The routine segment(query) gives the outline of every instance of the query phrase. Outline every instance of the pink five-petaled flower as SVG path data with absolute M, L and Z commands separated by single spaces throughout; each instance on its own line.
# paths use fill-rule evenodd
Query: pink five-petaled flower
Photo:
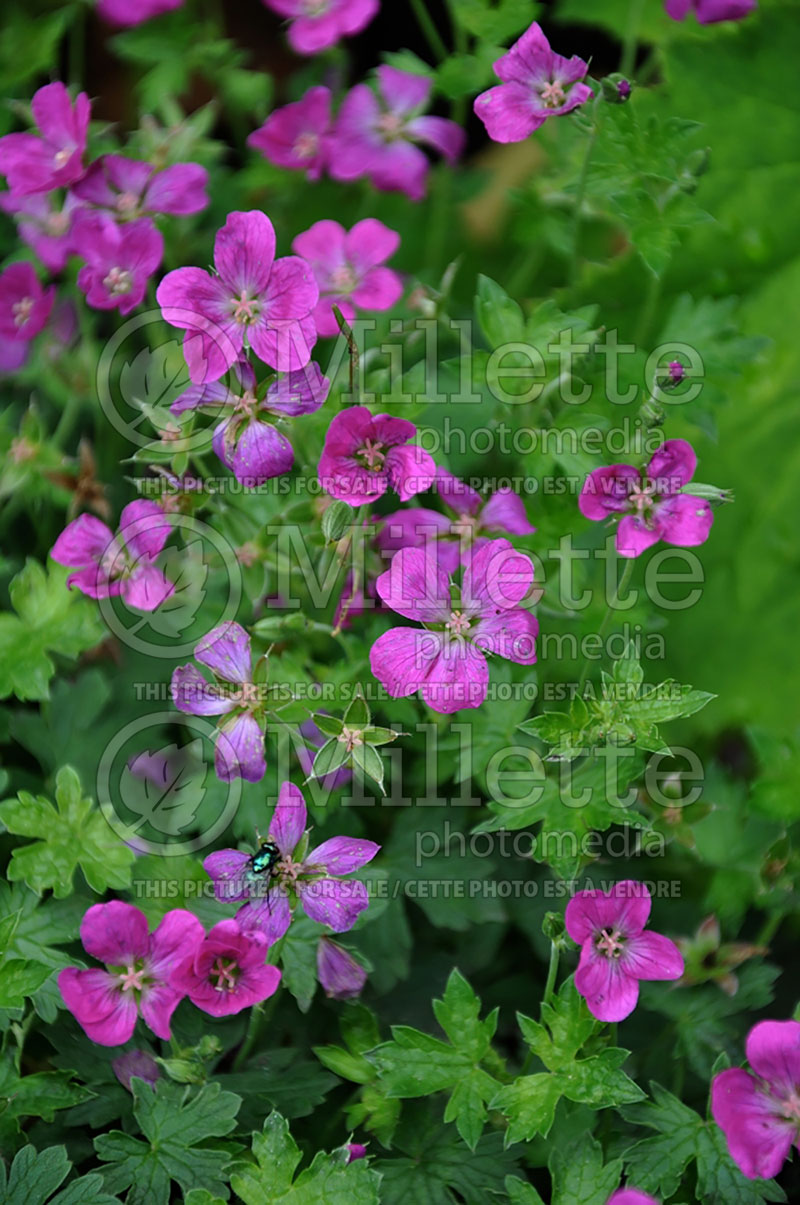
M 213 671 L 216 681 L 210 684 L 195 666 L 188 664 L 174 669 L 171 682 L 171 694 L 176 707 L 185 713 L 203 716 L 227 716 L 227 720 L 220 722 L 215 752 L 215 770 L 221 781 L 228 782 L 239 777 L 251 782 L 259 782 L 266 772 L 263 728 L 255 716 L 261 705 L 258 688 L 252 680 L 250 635 L 236 622 L 228 622 L 213 629 L 199 642 L 194 651 L 195 659 Z
M 447 573 L 427 552 L 416 548 L 403 548 L 395 555 L 388 570 L 377 579 L 376 588 L 385 605 L 405 617 L 425 623 L 426 630 L 407 627 L 392 628 L 377 640 L 369 653 L 372 672 L 392 697 L 405 697 L 418 691 L 431 709 L 444 714 L 481 705 L 486 698 L 489 676 L 486 654 L 493 654 L 530 666 L 536 661 L 535 640 L 538 630 L 537 619 L 520 605 L 532 586 L 534 569 L 529 558 L 515 551 L 506 539 L 488 541 L 467 558 L 459 599 L 453 598 Z
M 664 7 L 668 15 L 676 21 L 682 21 L 686 16 L 693 9 L 700 24 L 709 24 L 729 20 L 740 20 L 756 8 L 756 0 L 665 0 Z
M 340 38 L 352 36 L 362 31 L 374 17 L 379 7 L 378 0 L 263 0 L 264 5 L 278 14 L 291 20 L 288 31 L 288 40 L 291 47 L 298 55 L 315 55 L 337 43 Z
M 227 1016 L 235 1014 L 245 1008 L 262 1002 L 275 993 L 281 980 L 281 970 L 265 962 L 269 944 L 260 933 L 244 933 L 235 920 L 227 919 L 216 924 L 183 960 L 173 968 L 170 981 L 174 988 L 187 996 L 201 1010 L 214 1016 Z
M 462 152 L 465 142 L 465 133 L 456 123 L 440 117 L 420 115 L 428 100 L 433 80 L 382 65 L 377 71 L 379 99 L 367 84 L 357 84 L 345 97 L 336 121 L 330 151 L 329 171 L 335 179 L 347 181 L 368 175 L 374 187 L 382 191 L 403 191 L 414 201 L 424 197 L 428 165 L 427 156 L 413 143 L 422 142 L 432 146 L 452 162 Z
M 0 209 L 16 217 L 19 235 L 36 253 L 49 272 L 58 273 L 63 269 L 72 251 L 71 231 L 76 211 L 81 208 L 81 202 L 69 191 L 61 204 L 57 200 L 57 193 L 22 196 L 12 193 L 5 193 L 0 196 Z
M 367 979 L 366 969 L 343 947 L 324 935 L 317 945 L 317 971 L 319 981 L 329 998 L 340 1000 L 356 998 L 362 991 Z
M 177 9 L 183 5 L 184 0 L 99 0 L 98 9 L 99 14 L 109 23 L 120 26 L 135 26 L 162 14 Z
M 746 1040 L 746 1056 L 754 1075 L 743 1068 L 734 1068 L 723 1071 L 714 1078 L 711 1091 L 712 1115 L 725 1134 L 731 1156 L 743 1174 L 749 1178 L 770 1178 L 778 1174 L 793 1144 L 800 1149 L 800 1023 L 794 1020 L 778 1021 L 767 1020 L 758 1023 L 750 1031 Z
M 174 586 L 156 566 L 154 562 L 163 549 L 171 530 L 170 523 L 156 503 L 148 499 L 129 503 L 121 513 L 119 530 L 116 536 L 101 520 L 84 513 L 67 526 L 58 538 L 49 555 L 58 563 L 76 569 L 67 579 L 67 587 L 75 585 L 81 592 L 92 598 L 104 598 L 120 595 L 127 605 L 143 611 L 153 611 L 174 592 Z
M 578 500 L 581 513 L 590 520 L 600 521 L 614 515 L 623 515 L 616 532 L 616 551 L 622 557 L 636 557 L 660 539 L 670 544 L 683 547 L 700 545 L 707 539 L 713 522 L 713 515 L 708 501 L 681 491 L 692 478 L 696 467 L 697 457 L 690 444 L 683 439 L 671 439 L 658 447 L 644 470 L 623 463 L 594 469 L 587 477 Z
M 72 239 L 73 250 L 86 261 L 78 274 L 78 284 L 85 294 L 89 305 L 102 310 L 118 308 L 122 315 L 127 315 L 144 300 L 148 281 L 158 268 L 163 257 L 163 237 L 148 218 L 140 218 L 120 226 L 106 213 L 81 210 L 75 218 Z
M 0 276 L 0 371 L 12 371 L 21 366 L 25 360 L 30 342 L 43 328 L 51 312 L 55 297 L 55 287 L 42 288 L 31 263 L 19 262 L 8 267 Z
M 300 100 L 274 110 L 263 125 L 248 137 L 248 145 L 260 151 L 269 162 L 281 167 L 297 170 L 305 170 L 309 180 L 317 180 L 327 166 L 330 134 L 332 129 L 331 114 L 331 92 L 326 86 L 316 86 L 309 89 Z
M 608 1200 L 607 1205 L 659 1205 L 658 1201 L 648 1194 L 636 1188 L 623 1188 L 615 1191 Z
M 320 408 L 328 396 L 330 383 L 313 360 L 302 368 L 278 377 L 268 387 L 265 396 L 259 401 L 256 391 L 256 377 L 248 361 L 238 361 L 234 367 L 241 387 L 237 392 L 219 382 L 191 386 L 169 407 L 175 416 L 192 409 L 210 410 L 222 419 L 214 431 L 212 445 L 215 453 L 245 487 L 252 488 L 290 471 L 295 459 L 289 439 L 269 420 L 273 416 L 279 420 L 311 413 Z
M 204 860 L 204 868 L 213 880 L 216 895 L 221 901 L 247 900 L 236 916 L 242 931 L 263 933 L 271 946 L 285 934 L 291 922 L 294 901 L 299 900 L 307 916 L 337 932 L 348 931 L 370 902 L 364 883 L 339 877 L 360 869 L 374 858 L 380 847 L 372 841 L 342 836 L 331 838 L 309 852 L 306 828 L 307 811 L 302 792 L 289 781 L 281 786 L 269 829 L 269 840 L 277 846 L 280 858 L 267 876 L 253 869 L 253 856 L 230 848 L 210 855 Z
M 18 195 L 50 191 L 76 182 L 84 174 L 83 157 L 86 147 L 90 107 L 88 96 L 84 92 L 78 95 L 73 106 L 68 90 L 62 82 L 55 82 L 38 89 L 31 102 L 31 109 L 41 136 L 30 133 L 12 133 L 0 138 L 0 174 L 6 175 L 10 190 Z
M 399 249 L 400 236 L 376 219 L 367 218 L 355 224 L 349 232 L 334 220 L 321 220 L 293 240 L 292 249 L 311 264 L 321 296 L 313 314 L 319 336 L 338 335 L 339 327 L 332 306 L 337 305 L 346 321 L 352 325 L 357 310 L 381 311 L 391 308 L 402 295 L 403 287 L 400 277 L 383 263 Z
M 356 506 L 374 502 L 392 487 L 403 501 L 430 488 L 436 476 L 436 467 L 430 455 L 418 446 L 407 443 L 417 432 L 416 426 L 407 420 L 385 415 L 373 416 L 366 406 L 354 406 L 340 412 L 333 419 L 328 429 L 318 469 L 319 478 L 322 488 L 335 498 Z
M 92 1041 L 105 1046 L 119 1045 L 129 1041 L 139 1015 L 159 1038 L 170 1040 L 170 1017 L 185 993 L 170 984 L 170 973 L 177 959 L 182 958 L 202 940 L 204 933 L 201 922 L 188 911 L 177 909 L 167 913 L 151 935 L 148 931 L 148 920 L 139 909 L 121 900 L 90 906 L 81 923 L 81 939 L 88 954 L 107 965 L 105 970 L 65 968 L 58 976 L 58 985 L 66 1005 Z
M 312 312 L 318 301 L 318 289 L 310 266 L 298 257 L 275 258 L 276 239 L 272 223 L 264 213 L 255 211 L 229 213 L 225 226 L 217 233 L 214 252 L 215 276 L 195 267 L 179 268 L 165 275 L 156 292 L 165 321 L 185 331 L 184 352 L 192 382 L 201 383 L 219 380 L 249 346 L 262 361 L 281 371 L 297 370 L 307 363 L 317 337 Z
M 590 1013 L 601 1021 L 616 1022 L 625 1019 L 636 1008 L 639 992 L 639 980 L 676 980 L 683 974 L 684 961 L 676 945 L 669 939 L 657 933 L 644 931 L 650 914 L 651 898 L 646 885 L 632 880 L 617 882 L 609 891 L 591 890 L 579 892 L 568 903 L 565 916 L 566 929 L 570 937 L 581 946 L 579 965 L 575 974 L 575 988 L 585 997 Z
M 510 487 L 498 489 L 486 503 L 474 489 L 437 465 L 435 488 L 455 518 L 427 508 L 413 507 L 395 512 L 385 517 L 376 539 L 377 547 L 383 552 L 398 550 L 403 547 L 420 547 L 429 550 L 448 573 L 456 573 L 463 551 L 480 547 L 488 539 L 484 533 L 522 535 L 534 533 L 536 529 L 527 519 L 523 502 Z
M 483 121 L 491 140 L 502 143 L 522 141 L 540 127 L 548 118 L 568 113 L 592 97 L 592 90 L 583 82 L 589 66 L 577 56 L 567 59 L 553 52 L 538 23 L 534 23 L 509 50 L 493 64 L 495 73 L 503 82 L 478 96 L 474 103 L 474 112 Z
M 177 164 L 158 170 L 150 163 L 129 159 L 121 155 L 108 154 L 93 162 L 84 177 L 73 189 L 75 196 L 101 209 L 110 211 L 118 221 L 125 221 L 152 214 L 167 214 L 177 216 L 186 216 L 200 212 L 209 204 L 205 190 L 208 182 L 208 173 L 201 165 L 194 163 Z

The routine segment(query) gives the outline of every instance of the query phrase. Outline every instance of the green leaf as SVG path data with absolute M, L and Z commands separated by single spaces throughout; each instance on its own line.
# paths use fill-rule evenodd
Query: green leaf
M 73 658 L 102 641 L 105 631 L 93 602 L 77 592 L 67 589 L 66 581 L 69 571 L 51 563 L 47 570 L 30 558 L 23 569 L 12 581 L 9 590 L 16 614 L 0 613 L 0 699 L 12 694 L 23 700 L 39 700 L 48 698 L 49 682 L 56 670 L 50 652 Z
M 562 1094 L 558 1078 L 552 1073 L 539 1073 L 532 1075 L 518 1077 L 514 1083 L 503 1088 L 488 1102 L 491 1110 L 499 1110 L 507 1119 L 506 1145 L 529 1140 L 538 1134 L 546 1137 L 553 1123 L 556 1105 Z
M 334 737 L 322 745 L 315 755 L 313 765 L 313 777 L 320 778 L 339 769 L 349 759 L 345 743 Z
M 555 1148 L 550 1158 L 549 1165 L 553 1181 L 552 1205 L 605 1205 L 614 1189 L 618 1186 L 622 1169 L 622 1159 L 616 1159 L 604 1166 L 602 1148 L 587 1132 L 575 1144 L 565 1149 Z
M 381 1178 L 363 1158 L 348 1164 L 349 1152 L 341 1148 L 329 1154 L 319 1151 L 309 1167 L 293 1180 L 301 1157 L 300 1151 L 290 1132 L 288 1124 L 280 1114 L 273 1112 L 266 1119 L 262 1132 L 253 1135 L 253 1152 L 257 1166 L 244 1168 L 239 1164 L 231 1177 L 231 1187 L 245 1205 L 270 1205 L 274 1202 L 283 1202 L 287 1205 L 379 1205 L 378 1187 Z
M 315 712 L 312 718 L 316 725 L 324 735 L 332 737 L 338 736 L 344 725 L 342 720 L 335 716 L 322 712 Z
M 144 1141 L 119 1131 L 111 1131 L 95 1138 L 94 1144 L 98 1159 L 113 1165 L 103 1171 L 104 1181 L 111 1193 L 128 1189 L 127 1205 L 169 1205 L 171 1181 L 177 1181 L 184 1193 L 194 1188 L 204 1188 L 218 1195 L 225 1195 L 224 1172 L 230 1160 L 227 1151 L 199 1144 L 212 1137 L 222 1137 L 233 1129 L 241 1101 L 239 1096 L 221 1090 L 219 1084 L 208 1084 L 192 1095 L 165 1080 L 160 1080 L 154 1089 L 142 1081 L 133 1079 L 134 1110 Z
M 20 792 L 16 800 L 7 800 L 0 804 L 0 820 L 10 832 L 23 836 L 41 838 L 33 844 L 14 849 L 7 877 L 13 881 L 23 880 L 38 893 L 50 888 L 58 899 L 72 893 L 74 872 L 79 865 L 88 884 L 94 892 L 103 893 L 109 886 L 118 889 L 129 886 L 135 854 L 118 838 L 89 798 L 83 798 L 78 776 L 71 767 L 63 767 L 56 776 L 55 807 L 45 798 Z
M 68 1175 L 71 1167 L 64 1146 L 50 1147 L 38 1153 L 29 1145 L 24 1147 L 16 1154 L 7 1176 L 4 1164 L 0 1160 L 0 1200 L 6 1205 L 43 1205 L 47 1201 L 52 1205 L 118 1205 L 118 1199 L 103 1191 L 103 1180 L 99 1174 L 90 1174 L 73 1179 L 65 1189 L 51 1196 Z
M 356 767 L 366 776 L 373 780 L 378 786 L 381 792 L 384 793 L 384 769 L 382 760 L 378 752 L 371 745 L 363 744 L 354 746 L 351 754 L 352 764 Z
M 487 276 L 479 275 L 475 300 L 475 305 L 478 322 L 491 350 L 508 342 L 521 342 L 525 340 L 525 325 L 521 308 L 497 283 Z
M 92 1092 L 83 1086 L 73 1082 L 73 1071 L 37 1072 L 19 1077 L 11 1059 L 6 1058 L 0 1062 L 0 1137 L 6 1150 L 20 1133 L 19 1121 L 24 1118 L 36 1117 L 52 1123 L 56 1111 L 79 1104 L 91 1098 Z

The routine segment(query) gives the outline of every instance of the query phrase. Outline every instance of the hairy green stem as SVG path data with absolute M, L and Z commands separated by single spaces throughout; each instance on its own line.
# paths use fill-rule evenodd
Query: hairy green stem
M 613 597 L 609 599 L 604 617 L 597 636 L 601 642 L 606 632 L 617 604 L 630 580 L 633 570 L 635 558 L 628 558 L 623 573 Z M 585 682 L 589 666 L 589 661 L 585 658 L 578 684 L 578 693 Z
M 572 226 L 571 249 L 571 256 L 569 270 L 569 277 L 570 283 L 573 289 L 577 282 L 579 267 L 579 246 L 581 223 L 581 216 L 591 160 L 595 145 L 599 127 L 598 106 L 600 102 L 600 95 L 595 98 L 592 110 L 592 126 L 586 145 L 575 197 Z
M 639 33 L 644 6 L 644 0 L 630 0 L 629 11 L 619 70 L 622 75 L 629 77 L 634 70 Z
M 428 11 L 424 0 L 411 0 L 411 5 L 416 19 L 437 61 L 442 62 L 449 57 L 449 52 Z

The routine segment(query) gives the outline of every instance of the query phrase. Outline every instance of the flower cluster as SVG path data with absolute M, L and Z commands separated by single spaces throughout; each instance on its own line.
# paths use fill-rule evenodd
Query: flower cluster
M 194 214 L 207 207 L 207 171 L 194 162 L 163 167 L 113 154 L 103 155 L 86 165 L 91 101 L 81 92 L 73 102 L 65 85 L 57 81 L 38 89 L 30 105 L 38 132 L 11 133 L 0 138 L 0 173 L 7 177 L 9 191 L 0 200 L 3 210 L 16 218 L 21 239 L 32 248 L 48 272 L 59 273 L 73 254 L 83 262 L 77 279 L 90 307 L 128 314 L 143 301 L 148 281 L 162 264 L 164 240 L 153 219 L 157 216 Z M 31 264 L 16 264 L 0 275 L 0 371 L 16 371 L 26 360 L 31 339 L 43 328 L 53 304 L 53 288 L 43 290 Z M 133 8 L 122 0 L 105 0 L 101 9 L 112 20 Z M 175 6 L 163 2 L 147 15 Z
M 335 120 L 332 115 L 332 95 L 326 87 L 311 88 L 301 100 L 274 111 L 261 128 L 250 135 L 249 144 L 278 166 L 306 171 L 310 179 L 317 179 L 326 170 L 335 180 L 350 181 L 365 177 L 380 191 L 400 191 L 416 202 L 425 195 L 429 163 L 419 144 L 429 145 L 452 163 L 461 153 L 465 144 L 464 131 L 451 120 L 425 114 L 432 86 L 432 79 L 385 65 L 377 69 L 377 92 L 367 83 L 356 84 L 344 97 Z

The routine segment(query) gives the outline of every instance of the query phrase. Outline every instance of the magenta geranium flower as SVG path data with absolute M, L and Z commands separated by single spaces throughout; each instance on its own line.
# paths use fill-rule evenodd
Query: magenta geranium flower
M 400 244 L 400 236 L 376 219 L 364 219 L 354 225 L 348 233 L 336 220 L 321 220 L 295 238 L 292 244 L 293 250 L 311 264 L 319 289 L 319 301 L 313 314 L 319 336 L 338 335 L 339 327 L 333 312 L 334 303 L 339 308 L 345 320 L 352 324 L 357 310 L 382 311 L 391 308 L 403 293 L 403 284 L 397 273 L 383 265 L 396 251 Z
M 746 16 L 756 8 L 756 0 L 665 0 L 664 7 L 668 15 L 675 20 L 682 21 L 692 9 L 699 23 L 704 24 L 716 23 L 727 20 L 737 20 Z
M 117 309 L 126 316 L 144 300 L 148 281 L 158 268 L 163 257 L 163 237 L 149 219 L 143 217 L 120 226 L 105 213 L 81 210 L 75 219 L 72 237 L 72 249 L 86 262 L 78 274 L 78 285 L 85 292 L 89 306 L 102 310 Z
M 431 79 L 405 72 L 389 66 L 382 66 L 377 69 L 378 95 L 366 84 L 357 84 L 345 97 L 335 124 L 330 153 L 329 171 L 335 179 L 347 181 L 368 175 L 375 188 L 384 191 L 403 191 L 413 200 L 420 200 L 424 195 L 429 162 L 416 143 L 423 143 L 433 147 L 451 161 L 457 158 L 465 145 L 465 133 L 457 124 L 444 118 L 421 115 L 427 104 L 432 85 Z
M 0 274 L 0 342 L 7 347 L 9 369 L 19 367 L 25 359 L 29 343 L 44 327 L 50 315 L 55 298 L 55 287 L 43 288 L 31 264 L 27 262 L 19 262 L 10 266 Z
M 607 1205 L 659 1205 L 659 1202 L 654 1198 L 641 1190 L 634 1188 L 624 1188 L 614 1192 L 608 1200 Z
M 275 258 L 276 239 L 271 221 L 261 211 L 232 212 L 216 237 L 214 255 L 216 276 L 194 267 L 175 269 L 162 280 L 156 293 L 165 321 L 185 331 L 184 350 L 190 377 L 196 384 L 219 380 L 241 355 L 246 345 L 264 362 L 281 371 L 293 371 L 307 364 L 317 336 L 312 312 L 318 301 L 318 289 L 309 264 L 297 257 Z
M 373 416 L 366 406 L 354 406 L 338 413 L 333 419 L 328 429 L 318 470 L 321 487 L 334 497 L 356 506 L 373 502 L 392 487 L 403 501 L 431 487 L 436 475 L 436 467 L 430 455 L 408 441 L 416 435 L 417 429 L 412 422 L 387 415 Z
M 214 432 L 212 443 L 215 453 L 243 485 L 251 489 L 291 470 L 294 458 L 291 442 L 269 419 L 280 421 L 313 412 L 320 408 L 328 396 L 331 383 L 312 360 L 301 369 L 278 376 L 269 385 L 263 398 L 259 401 L 255 374 L 247 361 L 238 361 L 235 367 L 240 386 L 237 391 L 218 382 L 191 386 L 169 407 L 175 415 L 196 409 L 210 411 L 222 419 Z
M 238 623 L 231 622 L 217 626 L 199 642 L 194 651 L 195 659 L 213 671 L 215 682 L 210 684 L 195 666 L 188 664 L 174 669 L 171 682 L 171 694 L 176 707 L 185 713 L 202 716 L 227 716 L 219 725 L 219 733 L 215 750 L 215 770 L 221 781 L 228 782 L 237 777 L 253 782 L 261 781 L 266 771 L 264 743 L 263 701 L 253 679 L 250 635 Z
M 214 1016 L 227 1016 L 235 1014 L 272 996 L 279 986 L 282 972 L 276 967 L 265 963 L 269 946 L 262 934 L 256 933 L 243 933 L 236 921 L 228 919 L 215 925 L 172 971 L 170 981 L 175 990 L 184 994 L 201 1010 Z
M 200 920 L 187 911 L 178 908 L 166 914 L 153 933 L 149 934 L 147 918 L 139 909 L 121 900 L 90 906 L 81 923 L 81 939 L 87 953 L 106 965 L 106 970 L 66 968 L 59 973 L 58 985 L 66 1005 L 91 1040 L 101 1045 L 112 1046 L 126 1043 L 132 1035 L 139 1015 L 159 1038 L 170 1040 L 170 1017 L 185 993 L 170 983 L 170 973 L 177 959 L 182 958 L 202 940 L 204 933 Z
M 367 976 L 366 969 L 352 957 L 350 953 L 327 936 L 323 936 L 318 943 L 317 952 L 317 971 L 319 982 L 329 998 L 340 1000 L 353 999 L 360 995 L 366 982 Z
M 255 869 L 254 855 L 231 849 L 216 852 L 205 859 L 204 867 L 214 882 L 215 893 L 221 901 L 247 900 L 236 916 L 242 931 L 263 933 L 270 945 L 282 937 L 290 925 L 294 908 L 299 901 L 307 916 L 337 932 L 349 930 L 370 901 L 364 883 L 342 878 L 370 862 L 380 849 L 373 841 L 343 836 L 333 837 L 308 852 L 307 813 L 302 793 L 289 781 L 281 786 L 269 828 L 268 841 L 276 847 L 279 858 L 267 871 Z
M 676 980 L 683 974 L 684 961 L 677 946 L 669 939 L 659 934 L 645 930 L 651 907 L 650 892 L 644 884 L 631 880 L 617 882 L 608 892 L 594 889 L 577 893 L 568 903 L 565 918 L 566 928 L 570 937 L 582 947 L 574 982 L 577 991 L 585 997 L 590 1012 L 600 1021 L 613 1022 L 625 1019 L 635 1008 L 638 1000 L 640 980 Z
M 377 547 L 384 553 L 394 552 L 404 547 L 415 547 L 427 549 L 448 573 L 455 573 L 461 559 L 462 550 L 480 547 L 489 537 L 483 533 L 522 535 L 534 533 L 536 528 L 528 521 L 523 501 L 510 487 L 497 490 L 485 503 L 476 491 L 442 467 L 437 465 L 435 487 L 451 515 L 445 515 L 427 508 L 414 507 L 396 511 L 382 519 L 382 525 L 376 539 Z
M 725 1134 L 731 1156 L 744 1175 L 749 1178 L 771 1178 L 779 1173 L 793 1144 L 800 1150 L 800 1023 L 794 1020 L 778 1021 L 767 1020 L 756 1024 L 747 1035 L 745 1050 L 752 1072 L 742 1068 L 724 1070 L 714 1078 L 711 1090 L 712 1116 Z
M 538 23 L 534 23 L 508 51 L 493 64 L 495 73 L 503 83 L 479 95 L 474 102 L 474 111 L 483 122 L 491 139 L 503 143 L 522 141 L 540 127 L 548 118 L 568 113 L 593 96 L 592 90 L 582 82 L 589 67 L 579 56 L 566 59 L 552 51 L 548 41 Z
M 713 515 L 708 501 L 681 491 L 693 477 L 698 459 L 690 444 L 682 439 L 667 440 L 657 449 L 643 471 L 625 463 L 605 466 L 592 471 L 584 483 L 578 502 L 582 514 L 592 520 L 598 521 L 622 514 L 616 534 L 616 551 L 623 557 L 636 557 L 660 539 L 670 544 L 683 547 L 700 545 L 707 539 L 713 522 Z
M 268 161 L 280 167 L 306 171 L 308 180 L 318 180 L 327 165 L 330 133 L 332 129 L 331 114 L 331 93 L 327 87 L 317 86 L 309 89 L 301 99 L 273 111 L 262 126 L 248 137 L 248 144 L 261 152 Z
M 538 632 L 537 618 L 519 605 L 531 589 L 535 570 L 529 558 L 515 551 L 506 539 L 488 541 L 468 557 L 459 598 L 452 589 L 447 573 L 435 559 L 419 548 L 403 548 L 395 555 L 388 570 L 377 579 L 376 590 L 386 606 L 404 616 L 422 622 L 425 628 L 394 627 L 377 639 L 370 652 L 371 671 L 392 697 L 406 697 L 418 691 L 429 707 L 443 714 L 480 706 L 487 696 L 489 673 L 486 654 L 495 654 L 525 665 L 536 662 L 535 639 Z
M 73 103 L 63 82 L 55 82 L 38 89 L 31 102 L 32 114 L 41 134 L 13 133 L 0 138 L 0 174 L 6 175 L 10 190 L 19 195 L 43 192 L 73 184 L 84 174 L 83 157 L 86 147 L 90 108 L 89 97 L 81 92 Z
M 67 578 L 67 587 L 74 586 L 93 599 L 120 595 L 127 605 L 143 611 L 153 611 L 174 592 L 174 586 L 154 564 L 170 534 L 171 526 L 160 507 L 151 500 L 140 500 L 128 504 L 122 511 L 118 533 L 114 535 L 104 522 L 88 514 L 83 514 L 67 526 L 49 553 L 57 563 L 77 570 Z
M 202 211 L 208 204 L 206 190 L 208 178 L 207 170 L 197 163 L 176 164 L 157 171 L 150 163 L 129 159 L 120 155 L 108 154 L 93 162 L 83 178 L 74 186 L 73 193 L 83 201 L 111 213 L 119 222 L 155 214 L 186 216 Z
M 266 7 L 291 21 L 288 30 L 288 41 L 294 52 L 303 55 L 315 55 L 337 43 L 341 38 L 355 35 L 365 28 L 377 13 L 379 6 L 378 0 L 262 0 Z
M 109 23 L 120 26 L 135 26 L 162 14 L 180 8 L 185 0 L 99 0 L 98 7 L 99 14 Z
M 71 232 L 76 210 L 81 209 L 81 202 L 69 191 L 60 204 L 57 200 L 57 193 L 46 193 L 23 195 L 5 192 L 0 198 L 0 208 L 16 218 L 19 235 L 36 253 L 49 272 L 58 273 L 63 269 L 72 250 Z

